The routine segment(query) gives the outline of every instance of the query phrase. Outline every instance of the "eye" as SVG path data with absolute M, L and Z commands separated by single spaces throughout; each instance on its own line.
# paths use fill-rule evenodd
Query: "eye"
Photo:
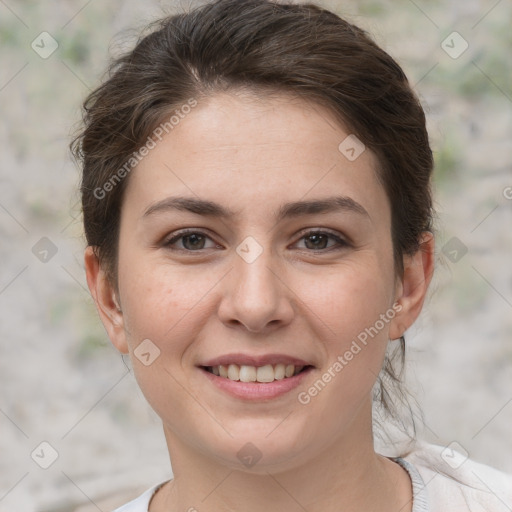
M 302 236 L 300 240 L 305 240 L 306 249 L 310 249 L 314 251 L 331 250 L 338 245 L 338 248 L 343 248 L 348 246 L 349 244 L 339 236 L 333 233 L 327 231 L 315 230 L 306 233 Z M 337 243 L 328 247 L 326 245 L 329 239 L 333 240 Z
M 191 230 L 186 230 L 178 233 L 163 243 L 163 246 L 172 250 L 191 252 L 198 252 L 205 249 L 218 248 L 222 247 L 217 244 L 204 232 Z M 349 243 L 336 234 L 323 230 L 310 230 L 302 235 L 300 239 L 305 241 L 305 248 L 314 251 L 329 251 L 335 249 L 337 245 L 339 249 L 349 246 Z M 205 246 L 207 240 L 211 240 L 212 244 L 209 248 Z M 336 242 L 330 246 L 327 246 L 329 239 Z M 172 247 L 176 245 L 177 243 L 179 247 Z
M 179 233 L 163 243 L 164 246 L 177 250 L 182 250 L 190 252 L 196 252 L 200 250 L 206 249 L 205 244 L 206 240 L 211 240 L 211 238 L 204 233 L 199 231 L 186 230 Z M 171 247 L 180 241 L 183 247 Z M 218 244 L 214 244 L 210 248 L 218 247 Z

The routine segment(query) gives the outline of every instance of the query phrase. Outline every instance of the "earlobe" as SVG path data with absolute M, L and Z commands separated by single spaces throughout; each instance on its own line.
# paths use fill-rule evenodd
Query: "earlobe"
M 418 250 L 415 254 L 404 256 L 404 269 L 403 276 L 396 299 L 401 304 L 401 310 L 395 317 L 391 323 L 389 333 L 389 338 L 393 340 L 401 337 L 404 333 L 415 321 L 419 315 L 422 309 L 433 273 L 434 269 L 434 254 L 435 242 L 433 234 L 429 232 L 424 232 L 420 240 L 420 245 Z
M 113 345 L 122 353 L 129 353 L 126 337 L 123 314 L 115 291 L 102 268 L 92 246 L 88 246 L 85 251 L 84 258 L 85 269 L 88 286 L 94 301 L 101 320 Z

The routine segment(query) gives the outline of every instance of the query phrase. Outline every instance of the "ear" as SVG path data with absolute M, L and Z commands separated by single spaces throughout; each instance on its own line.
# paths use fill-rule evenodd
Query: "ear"
M 98 258 L 92 246 L 88 246 L 85 251 L 84 258 L 86 276 L 89 289 L 94 300 L 100 317 L 103 324 L 112 343 L 120 352 L 125 354 L 129 352 L 124 326 L 124 319 L 116 293 L 103 270 L 100 266 Z
M 434 270 L 435 254 L 434 256 L 435 243 L 433 234 L 429 232 L 424 232 L 420 240 L 420 246 L 417 252 L 410 256 L 408 255 L 404 256 L 404 271 L 402 279 L 397 288 L 397 292 L 395 301 L 400 304 L 401 308 L 390 323 L 389 338 L 392 340 L 399 339 L 404 333 L 415 321 L 421 312 L 423 305 Z

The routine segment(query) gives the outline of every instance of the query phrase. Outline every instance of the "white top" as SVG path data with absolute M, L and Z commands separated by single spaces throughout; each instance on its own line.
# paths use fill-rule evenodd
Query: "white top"
M 453 449 L 426 443 L 418 443 L 412 452 L 402 457 L 391 458 L 407 470 L 411 478 L 413 493 L 413 512 L 492 512 L 512 512 L 512 475 L 466 458 L 465 456 Z M 148 512 L 149 503 L 155 492 L 167 482 L 163 482 L 145 491 L 141 496 L 112 512 Z

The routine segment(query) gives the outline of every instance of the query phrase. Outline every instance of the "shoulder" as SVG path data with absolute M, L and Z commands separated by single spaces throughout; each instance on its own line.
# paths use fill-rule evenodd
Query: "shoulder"
M 113 512 L 148 512 L 149 504 L 153 496 L 156 492 L 165 482 L 163 482 L 148 489 L 137 498 L 114 510 Z
M 413 464 L 423 479 L 424 492 L 429 505 L 428 510 L 432 512 L 443 511 L 449 504 L 451 512 L 510 512 L 512 508 L 512 475 L 475 461 L 467 457 L 462 448 L 454 444 L 446 447 L 425 443 L 418 443 L 412 451 L 402 456 L 405 460 Z

